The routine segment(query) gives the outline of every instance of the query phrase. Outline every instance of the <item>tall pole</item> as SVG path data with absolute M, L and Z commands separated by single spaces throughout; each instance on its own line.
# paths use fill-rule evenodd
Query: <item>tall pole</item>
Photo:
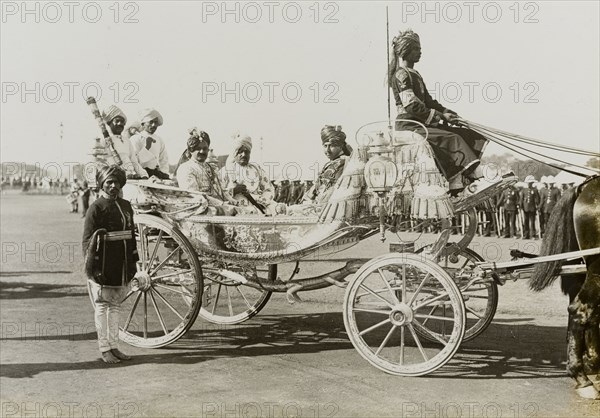
M 59 138 L 60 143 L 59 144 L 59 148 L 60 168 L 61 172 L 64 164 L 63 149 L 63 124 L 61 120 L 59 127 L 60 127 Z
M 389 68 L 388 68 L 390 60 L 390 52 L 389 29 L 389 13 L 388 6 L 386 6 L 386 49 L 387 57 L 386 70 L 386 74 L 388 74 Z M 387 83 L 387 100 L 388 122 L 388 127 L 391 131 L 392 128 L 391 121 L 390 100 L 391 102 L 390 92 L 389 79 Z

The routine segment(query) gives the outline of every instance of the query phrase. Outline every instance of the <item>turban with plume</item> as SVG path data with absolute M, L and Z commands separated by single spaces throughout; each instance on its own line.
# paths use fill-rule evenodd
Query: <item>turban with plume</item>
M 420 40 L 419 35 L 414 32 L 409 28 L 407 31 L 401 32 L 395 37 L 393 38 L 392 43 L 394 54 L 402 58 L 414 47 L 420 46 Z
M 332 145 L 341 147 L 345 155 L 350 155 L 351 149 L 346 142 L 346 134 L 342 131 L 342 127 L 338 125 L 336 126 L 329 125 L 325 125 L 321 130 L 321 138 L 323 145 L 331 144 Z

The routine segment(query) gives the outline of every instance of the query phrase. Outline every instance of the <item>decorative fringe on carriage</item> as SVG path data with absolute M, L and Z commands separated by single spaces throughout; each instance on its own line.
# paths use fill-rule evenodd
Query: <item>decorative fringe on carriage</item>
M 368 197 L 364 190 L 366 186 L 364 175 L 364 169 L 365 163 L 358 157 L 358 153 L 353 153 L 346 164 L 342 175 L 336 184 L 333 192 L 327 203 L 319 215 L 319 222 L 344 221 L 349 221 L 358 218 L 366 211 L 368 204 Z
M 433 155 L 433 151 L 429 145 L 424 139 L 420 138 L 411 143 L 398 148 L 395 154 L 396 160 L 400 173 L 391 204 L 391 213 L 398 215 L 409 215 L 414 218 L 423 219 L 439 219 L 450 218 L 454 216 L 453 206 L 449 199 L 447 192 L 446 180 L 437 167 Z

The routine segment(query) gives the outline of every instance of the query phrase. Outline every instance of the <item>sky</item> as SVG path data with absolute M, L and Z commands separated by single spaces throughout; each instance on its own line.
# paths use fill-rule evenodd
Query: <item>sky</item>
M 409 27 L 420 34 L 423 55 L 417 66 L 433 96 L 466 119 L 502 130 L 568 146 L 600 151 L 599 114 L 600 2 L 357 2 L 216 2 L 168 1 L 120 2 L 28 3 L 3 1 L 0 48 L 2 88 L 0 130 L 0 160 L 46 164 L 88 161 L 93 139 L 101 134 L 84 100 L 87 95 L 97 96 L 101 109 L 117 103 L 133 121 L 142 109 L 152 107 L 163 113 L 164 124 L 157 132 L 165 140 L 171 164 L 175 164 L 185 147 L 188 128 L 196 126 L 209 133 L 216 154 L 229 153 L 234 133 L 248 133 L 254 140 L 252 159 L 266 164 L 270 175 L 313 177 L 324 161 L 319 133 L 324 124 L 341 125 L 353 145 L 358 128 L 368 123 L 387 120 L 387 88 L 384 81 L 387 64 L 386 5 L 388 9 L 390 38 Z M 584 164 L 588 157 L 561 154 L 569 162 Z M 491 144 L 486 153 L 502 153 L 506 150 Z

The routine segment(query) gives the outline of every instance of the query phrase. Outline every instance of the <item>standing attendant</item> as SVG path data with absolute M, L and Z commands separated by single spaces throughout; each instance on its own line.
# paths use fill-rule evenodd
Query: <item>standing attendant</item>
M 523 239 L 536 238 L 536 227 L 535 222 L 537 210 L 540 201 L 540 197 L 537 189 L 534 187 L 535 179 L 532 175 L 528 175 L 525 180 L 527 187 L 522 190 L 520 204 L 524 213 L 524 230 Z
M 81 190 L 80 195 L 81 193 L 82 211 L 82 217 L 84 217 L 85 218 L 87 211 L 89 208 L 89 203 L 91 192 L 90 188 L 89 187 L 87 181 L 83 181 Z
M 561 196 L 561 192 L 555 185 L 555 180 L 553 176 L 549 176 L 547 182 L 548 180 L 549 187 L 544 203 L 543 208 L 545 216 L 545 219 L 549 219 L 550 215 Z
M 504 237 L 507 238 L 516 237 L 516 223 L 517 213 L 520 203 L 518 188 L 511 186 L 504 190 L 497 203 L 497 208 L 503 207 L 504 211 Z
M 129 282 L 136 273 L 136 263 L 139 259 L 136 247 L 132 208 L 129 202 L 119 197 L 119 193 L 126 182 L 126 173 L 119 167 L 115 165 L 101 167 L 96 174 L 96 181 L 100 191 L 100 197 L 93 202 L 86 215 L 82 241 L 85 260 L 85 269 L 88 280 L 88 290 L 94 306 L 94 315 L 99 347 L 103 361 L 107 363 L 117 363 L 131 358 L 119 350 L 119 313 L 121 302 L 127 292 Z
M 140 164 L 146 171 L 149 176 L 155 176 L 160 179 L 170 179 L 168 154 L 163 140 L 156 132 L 158 128 L 163 125 L 163 119 L 160 113 L 154 109 L 147 109 L 142 112 L 141 123 L 142 131 L 131 137 L 131 141 Z

